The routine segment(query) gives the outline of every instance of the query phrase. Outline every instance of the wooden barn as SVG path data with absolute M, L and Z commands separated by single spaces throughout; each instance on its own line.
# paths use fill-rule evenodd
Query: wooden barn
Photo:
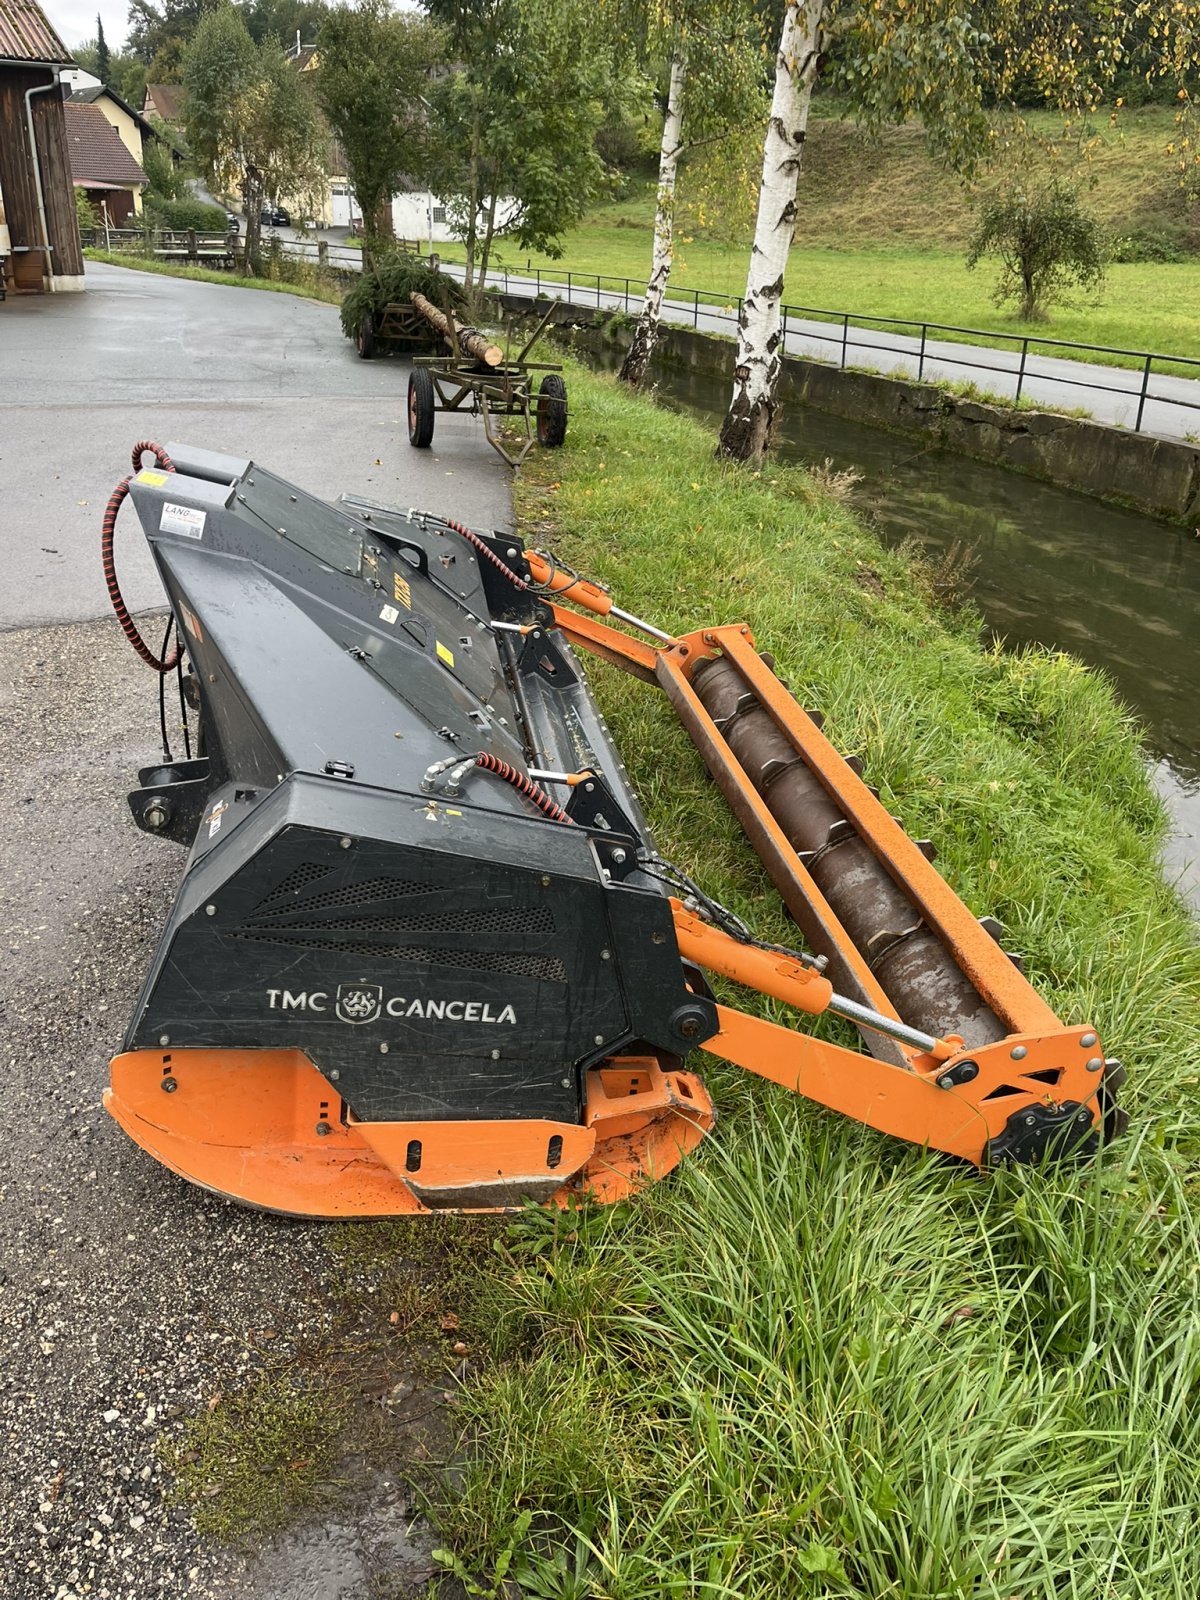
M 35 0 L 0 0 L 0 275 L 0 287 L 19 292 L 82 290 L 85 284 L 65 126 L 61 69 L 70 64 L 70 55 Z

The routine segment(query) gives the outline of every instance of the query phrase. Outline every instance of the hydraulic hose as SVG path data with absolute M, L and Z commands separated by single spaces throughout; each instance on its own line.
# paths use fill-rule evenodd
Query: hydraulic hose
M 131 480 L 141 469 L 141 458 L 146 451 L 152 452 L 159 467 L 164 472 L 173 473 L 176 469 L 165 449 L 153 441 L 139 441 L 132 450 L 132 472 L 118 483 L 108 501 L 102 521 L 101 553 L 105 579 L 111 603 L 125 636 L 141 658 L 156 671 L 164 675 L 174 669 L 182 659 L 183 645 L 178 641 L 169 656 L 159 657 L 146 645 L 125 605 L 116 574 L 114 551 L 115 528 L 118 512 L 128 494 Z

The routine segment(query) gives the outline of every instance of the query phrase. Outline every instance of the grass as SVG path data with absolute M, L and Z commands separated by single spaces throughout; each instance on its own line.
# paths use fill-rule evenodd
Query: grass
M 1200 1148 L 1191 1101 L 1200 1078 L 1200 956 L 1194 924 L 1164 885 L 1156 857 L 1165 819 L 1146 777 L 1135 730 L 1103 679 L 1055 652 L 981 650 L 974 618 L 934 607 L 930 574 L 880 547 L 838 500 L 800 471 L 722 469 L 706 430 L 572 366 L 570 436 L 563 452 L 535 452 L 515 487 L 520 527 L 611 586 L 620 604 L 671 630 L 745 617 L 803 703 L 821 705 L 834 740 L 867 756 L 867 775 L 914 834 L 938 841 L 941 868 L 975 912 L 999 915 L 1038 988 L 1068 1020 L 1091 1019 L 1130 1068 L 1131 1135 L 1095 1166 L 972 1176 L 710 1061 L 705 1072 L 722 1120 L 699 1154 L 632 1204 L 555 1216 L 533 1208 L 510 1224 L 480 1267 L 472 1296 L 491 1359 L 459 1392 L 470 1452 L 442 1511 L 444 1536 L 485 1586 L 506 1561 L 527 1595 L 594 1600 L 807 1600 L 1193 1600 L 1200 1587 L 1194 1507 L 1200 1444 Z M 788 938 L 774 894 L 661 695 L 602 666 L 592 673 L 599 701 L 666 852 L 768 937 Z
M 963 257 L 974 214 L 970 192 L 929 157 L 917 127 L 894 128 L 875 143 L 849 123 L 826 117 L 812 119 L 800 190 L 800 218 L 786 276 L 785 299 L 796 306 L 960 327 L 1200 358 L 1200 259 L 1112 265 L 1100 298 L 1052 309 L 1049 321 L 1026 325 L 991 302 L 995 271 L 987 263 L 968 273 Z M 1164 149 L 1174 130 L 1171 111 L 1153 107 L 1125 115 L 1115 130 L 1100 124 L 1095 150 L 1080 168 L 1087 203 L 1114 235 L 1139 230 L 1196 235 L 1196 218 L 1189 219 Z M 501 243 L 497 265 L 579 271 L 644 280 L 650 266 L 653 194 L 648 187 L 627 201 L 599 208 L 565 239 L 561 260 Z M 735 299 L 745 288 L 751 217 L 741 217 L 732 243 L 697 231 L 681 246 L 672 277 L 674 287 L 708 289 Z M 1050 116 L 1030 119 L 1046 138 L 1055 126 Z M 448 260 L 461 260 L 461 246 L 443 245 L 438 250 Z

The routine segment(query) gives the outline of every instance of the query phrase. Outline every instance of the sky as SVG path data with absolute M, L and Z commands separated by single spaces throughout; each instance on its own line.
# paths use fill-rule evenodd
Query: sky
M 102 17 L 107 44 L 115 51 L 124 45 L 128 20 L 128 0 L 41 0 L 43 10 L 69 49 L 96 35 L 96 13 Z

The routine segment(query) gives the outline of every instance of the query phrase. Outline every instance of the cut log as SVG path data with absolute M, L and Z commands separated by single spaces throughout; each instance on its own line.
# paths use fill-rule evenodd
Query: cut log
M 502 348 L 489 342 L 488 338 L 476 329 L 458 324 L 437 308 L 424 296 L 417 291 L 410 295 L 412 303 L 420 314 L 435 328 L 452 347 L 455 339 L 461 351 L 490 367 L 497 367 L 503 363 L 504 355 Z

